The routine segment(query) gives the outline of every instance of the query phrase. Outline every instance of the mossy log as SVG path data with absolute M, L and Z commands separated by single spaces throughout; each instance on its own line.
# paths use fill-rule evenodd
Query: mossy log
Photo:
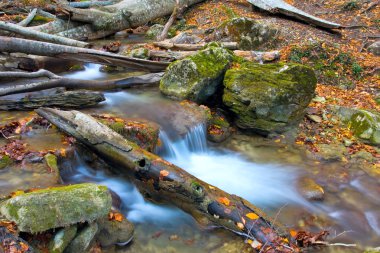
M 90 148 L 106 161 L 120 169 L 120 172 L 131 178 L 143 193 L 157 201 L 165 201 L 175 205 L 192 215 L 198 221 L 202 224 L 215 224 L 252 240 L 255 248 L 261 249 L 265 252 L 293 252 L 298 250 L 286 232 L 264 213 L 249 202 L 238 196 L 229 194 L 195 177 L 184 170 L 141 148 L 136 144 L 127 140 L 90 116 L 77 111 L 63 111 L 47 108 L 42 108 L 35 111 L 62 130 Z

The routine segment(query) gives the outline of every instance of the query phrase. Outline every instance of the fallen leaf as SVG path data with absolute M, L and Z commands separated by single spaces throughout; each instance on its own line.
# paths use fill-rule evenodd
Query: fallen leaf
M 225 206 L 229 206 L 230 204 L 230 200 L 228 198 L 224 197 L 220 197 L 218 200 L 218 202 L 225 205 Z
M 247 213 L 246 216 L 247 217 L 252 220 L 255 220 L 260 218 L 257 214 L 253 213 Z

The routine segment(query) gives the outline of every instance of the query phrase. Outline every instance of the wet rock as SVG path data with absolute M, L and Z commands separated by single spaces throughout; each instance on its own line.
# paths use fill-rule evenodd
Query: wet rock
M 127 30 L 122 30 L 124 31 L 120 31 L 114 34 L 115 39 L 124 39 L 130 36 L 129 35 L 129 34 Z
M 116 244 L 123 246 L 129 243 L 133 238 L 134 228 L 133 224 L 124 217 L 122 221 L 113 220 L 109 220 L 108 217 L 103 217 L 97 221 L 99 228 L 99 232 L 97 236 L 97 240 L 102 247 L 108 247 Z
M 269 64 L 263 65 L 247 62 L 242 64 L 239 69 L 231 69 L 226 72 L 224 83 L 225 87 L 223 97 L 223 102 L 235 117 L 237 126 L 243 129 L 252 130 L 261 134 L 266 134 L 274 132 L 280 133 L 285 131 L 294 126 L 303 118 L 305 109 L 313 98 L 317 80 L 313 70 L 305 66 L 296 64 Z
M 223 34 L 224 37 L 228 37 L 225 40 L 233 41 L 238 42 L 238 48 L 242 50 L 256 50 L 264 47 L 268 48 L 272 48 L 276 43 L 279 33 L 279 29 L 271 25 L 266 24 L 262 22 L 248 18 L 242 17 L 238 17 L 230 20 L 223 24 L 217 29 L 216 33 Z
M 359 110 L 357 113 L 353 114 L 350 120 L 349 125 L 350 129 L 354 132 L 355 135 L 363 140 L 369 144 L 374 145 L 380 146 L 380 114 L 363 110 Z
M 170 64 L 160 83 L 160 90 L 165 95 L 179 99 L 187 99 L 199 103 L 204 103 L 215 94 L 218 89 L 222 84 L 224 74 L 234 58 L 231 52 L 223 48 L 215 46 L 210 46 L 204 50 L 200 51 L 196 54 Z
M 49 244 L 49 252 L 52 253 L 62 253 L 74 238 L 77 232 L 77 226 L 73 225 L 66 228 L 63 228 L 58 231 L 54 236 L 54 237 Z
M 317 144 L 316 146 L 318 150 L 318 152 L 314 154 L 319 160 L 330 161 L 340 161 L 347 151 L 346 147 L 344 145 L 338 144 Z
M 298 182 L 298 189 L 301 195 L 307 199 L 310 200 L 323 200 L 324 198 L 324 189 L 312 179 L 310 178 L 300 178 Z
M 148 59 L 149 57 L 149 50 L 145 48 L 136 48 L 138 49 L 133 49 L 130 53 L 131 56 L 135 58 L 144 59 Z
M 49 153 L 45 155 L 44 158 L 47 165 L 53 174 L 54 173 L 56 175 L 57 179 L 60 177 L 59 170 L 57 163 L 57 157 L 54 155 Z
M 380 41 L 377 41 L 375 42 L 368 47 L 368 51 L 374 54 L 375 55 L 380 56 Z
M 90 248 L 91 244 L 95 238 L 95 236 L 98 231 L 98 227 L 97 223 L 92 223 L 85 226 L 82 230 L 78 232 L 76 237 L 74 239 L 67 247 L 64 251 L 64 253 L 74 253 L 85 252 Z
M 243 242 L 242 240 L 237 239 L 234 241 L 230 241 L 225 243 L 220 247 L 217 248 L 217 249 L 210 251 L 213 253 L 251 253 L 255 252 L 255 251 L 252 246 L 251 246 L 248 244 Z
M 20 231 L 24 232 L 35 233 L 42 232 L 54 228 L 63 227 L 80 222 L 90 222 L 96 219 L 107 215 L 111 208 L 112 199 L 108 191 L 107 187 L 88 183 L 89 184 L 81 184 L 45 189 L 19 195 L 3 202 L 0 207 L 0 213 L 8 219 L 16 223 Z
M 109 73 L 113 73 L 123 71 L 125 71 L 125 68 L 119 66 L 103 65 L 102 65 L 99 70 L 100 72 Z
M 231 128 L 229 123 L 225 116 L 220 112 L 215 112 L 211 114 L 213 115 L 212 116 L 208 123 L 207 130 L 207 139 L 210 141 L 218 143 L 222 142 L 228 138 L 231 134 Z
M 8 253 L 12 253 L 12 252 L 16 253 L 20 252 L 25 253 L 33 253 L 35 252 L 33 248 L 25 241 L 21 238 L 16 236 L 8 231 L 8 229 L 4 227 L 0 227 L 0 252 Z

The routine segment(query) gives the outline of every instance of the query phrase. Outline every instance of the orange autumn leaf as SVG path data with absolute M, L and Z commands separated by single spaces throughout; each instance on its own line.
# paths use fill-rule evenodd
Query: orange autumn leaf
M 114 216 L 114 220 L 115 220 L 119 222 L 123 221 L 123 219 L 124 219 L 122 214 L 119 213 L 115 213 Z
M 253 213 L 250 213 L 246 214 L 246 217 L 250 218 L 248 219 L 254 220 L 259 219 L 259 216 L 257 214 Z
M 224 197 L 220 197 L 218 200 L 218 202 L 225 205 L 225 206 L 229 206 L 230 204 L 230 200 L 228 198 Z
M 161 170 L 160 173 L 160 177 L 163 177 L 161 178 L 166 177 L 169 175 L 169 172 L 165 170 Z
M 290 233 L 291 237 L 295 238 L 297 234 L 297 231 L 296 231 L 292 229 L 291 228 Z

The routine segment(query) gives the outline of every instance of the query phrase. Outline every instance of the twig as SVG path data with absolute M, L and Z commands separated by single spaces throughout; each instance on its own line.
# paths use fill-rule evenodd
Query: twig
M 36 8 L 32 10 L 25 19 L 18 23 L 16 24 L 23 27 L 24 27 L 28 26 L 31 21 L 33 20 L 36 15 L 37 12 L 37 8 Z
M 380 4 L 380 0 L 379 0 L 377 1 L 376 1 L 370 4 L 366 9 L 359 13 L 364 13 L 370 10 L 376 6 Z

